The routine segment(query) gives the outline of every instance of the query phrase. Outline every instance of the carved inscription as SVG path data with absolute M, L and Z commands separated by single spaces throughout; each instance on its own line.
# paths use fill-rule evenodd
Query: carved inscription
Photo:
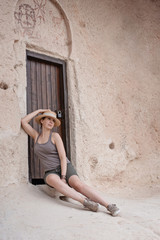
M 44 18 L 45 14 L 45 7 L 47 0 L 33 0 L 35 5 L 35 8 L 34 8 L 36 15 L 36 17 L 39 21 L 39 25 L 42 21 L 45 22 L 45 16 Z
M 18 22 L 22 28 L 23 30 L 24 28 L 24 35 L 26 32 L 29 36 L 30 35 L 32 34 L 36 24 L 35 12 L 33 8 L 29 5 L 27 4 L 23 4 L 19 6 L 19 10 L 16 12 L 14 12 L 14 16 L 15 18 Z
M 45 22 L 45 8 L 44 10 L 47 0 L 33 0 L 34 6 L 34 8 L 32 7 L 28 4 L 22 4 L 19 6 L 18 11 L 15 11 L 14 14 L 15 20 L 16 20 L 19 25 L 20 23 L 20 25 L 23 30 L 23 35 L 26 35 L 24 34 L 31 36 L 36 25 L 37 23 L 37 25 L 41 24 L 42 21 Z

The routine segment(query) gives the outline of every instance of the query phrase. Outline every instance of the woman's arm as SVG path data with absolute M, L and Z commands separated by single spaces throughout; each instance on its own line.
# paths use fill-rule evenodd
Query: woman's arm
M 61 164 L 61 174 L 62 180 L 64 180 L 66 176 L 67 167 L 66 154 L 64 147 L 64 145 L 60 136 L 58 133 L 53 133 L 53 135 L 52 135 L 56 145 L 58 152 Z
M 29 123 L 30 122 L 32 118 L 34 118 L 37 114 L 42 113 L 46 111 L 48 111 L 48 109 L 44 109 L 44 110 L 42 109 L 38 109 L 40 110 L 37 110 L 27 115 L 23 118 L 21 120 L 21 124 L 26 133 L 30 136 L 35 140 L 36 139 L 38 135 L 37 131 L 33 128 L 31 126 Z

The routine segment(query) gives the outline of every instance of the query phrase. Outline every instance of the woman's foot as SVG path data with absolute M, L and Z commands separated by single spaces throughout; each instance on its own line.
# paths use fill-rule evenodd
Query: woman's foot
M 110 204 L 107 206 L 107 210 L 110 212 L 112 216 L 117 216 L 119 213 L 120 212 L 119 208 L 117 208 L 116 204 Z
M 98 203 L 94 202 L 87 198 L 84 200 L 83 206 L 84 204 L 84 208 L 85 207 L 92 211 L 97 212 L 99 204 L 98 206 Z

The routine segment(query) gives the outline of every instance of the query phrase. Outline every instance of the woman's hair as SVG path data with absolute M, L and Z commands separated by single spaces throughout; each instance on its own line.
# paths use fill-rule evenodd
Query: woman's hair
M 41 117 L 40 124 L 40 125 L 42 129 L 42 125 L 41 120 L 43 120 L 47 117 L 43 117 L 42 119 Z

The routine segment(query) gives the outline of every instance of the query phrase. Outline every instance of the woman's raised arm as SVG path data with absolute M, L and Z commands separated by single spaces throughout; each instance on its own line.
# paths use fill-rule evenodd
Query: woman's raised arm
M 42 113 L 48 111 L 48 109 L 39 109 L 35 111 L 25 116 L 25 117 L 21 119 L 21 123 L 22 127 L 29 136 L 31 136 L 35 141 L 36 137 L 37 139 L 38 133 L 34 128 L 33 129 L 29 123 L 33 117 L 34 118 L 37 114 Z

